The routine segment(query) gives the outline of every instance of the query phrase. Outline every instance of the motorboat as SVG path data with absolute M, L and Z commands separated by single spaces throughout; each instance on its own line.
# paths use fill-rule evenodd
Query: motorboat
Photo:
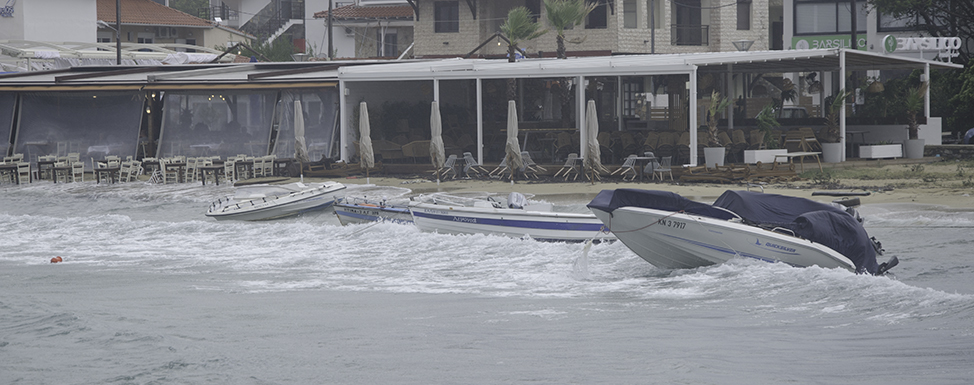
M 551 203 L 529 202 L 523 194 L 515 192 L 509 195 L 506 203 L 499 202 L 490 197 L 475 200 L 471 203 L 458 202 L 454 200 L 435 198 L 430 201 L 421 200 L 410 202 L 409 207 L 415 225 L 424 231 L 457 234 L 479 234 L 500 235 L 518 238 L 529 238 L 540 241 L 564 242 L 607 241 L 615 239 L 607 227 L 592 214 L 554 211 L 554 207 Z
M 386 200 L 376 201 L 355 197 L 349 197 L 347 196 L 334 204 L 334 210 L 341 224 L 346 225 L 353 223 L 387 222 L 399 224 L 413 224 L 413 219 L 408 207 L 404 201 L 402 205 L 388 203 Z
M 206 216 L 221 220 L 240 220 L 253 221 L 275 219 L 300 214 L 305 212 L 327 208 L 333 205 L 338 193 L 346 188 L 343 184 L 335 182 L 313 183 L 294 182 L 286 184 L 256 184 L 236 187 L 234 195 L 230 197 L 222 198 L 212 203 L 207 211 Z
M 883 274 L 898 263 L 896 256 L 881 265 L 876 263 L 883 250 L 879 242 L 869 237 L 856 210 L 860 198 L 851 198 L 831 204 L 822 203 L 803 198 L 746 191 L 727 190 L 712 204 L 696 202 L 671 192 L 633 189 L 602 190 L 587 206 L 629 248 L 639 256 L 655 266 L 668 269 L 693 268 L 722 263 L 734 257 L 742 257 L 771 262 L 780 262 L 799 267 L 818 266 L 825 268 L 842 268 L 858 273 Z

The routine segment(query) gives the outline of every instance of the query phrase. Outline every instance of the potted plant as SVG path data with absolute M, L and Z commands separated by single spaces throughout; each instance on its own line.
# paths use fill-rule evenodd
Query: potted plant
M 730 104 L 730 100 L 720 95 L 717 91 L 712 91 L 710 104 L 707 110 L 707 119 L 706 123 L 708 128 L 707 147 L 704 148 L 705 164 L 708 166 L 712 164 L 723 167 L 726 149 L 721 142 L 718 135 L 719 133 L 717 127 L 718 121 L 717 114 L 726 109 Z
M 904 145 L 906 158 L 915 159 L 923 158 L 925 140 L 918 138 L 919 125 L 917 119 L 917 115 L 922 108 L 926 91 L 927 84 L 923 83 L 919 86 L 908 90 L 905 101 L 905 111 L 907 115 L 908 126 L 907 127 L 909 138 Z
M 850 93 L 841 88 L 838 93 L 825 99 L 824 103 L 826 110 L 826 126 L 821 139 L 823 151 L 823 160 L 827 163 L 838 163 L 842 161 L 842 148 L 839 117 L 846 100 Z
M 745 163 L 755 163 L 759 162 L 766 163 L 770 163 L 774 161 L 775 155 L 788 153 L 786 149 L 779 149 L 779 144 L 778 139 L 773 134 L 773 129 L 781 125 L 775 118 L 775 105 L 772 103 L 764 106 L 756 117 L 758 127 L 763 133 L 764 142 L 762 144 L 763 149 L 749 150 L 745 150 Z

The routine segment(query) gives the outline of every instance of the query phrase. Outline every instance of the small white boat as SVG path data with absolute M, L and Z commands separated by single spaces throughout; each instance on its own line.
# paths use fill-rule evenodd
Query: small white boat
M 552 205 L 547 203 L 529 204 L 521 193 L 511 193 L 506 204 L 491 200 L 476 200 L 472 205 L 468 205 L 436 199 L 432 202 L 411 202 L 409 206 L 415 225 L 424 231 L 457 234 L 485 234 L 500 235 L 518 238 L 528 237 L 540 241 L 567 242 L 583 242 L 593 239 L 597 241 L 607 241 L 616 239 L 605 225 L 603 225 L 593 214 L 581 213 L 555 212 Z
M 603 223 L 611 227 L 618 239 L 644 260 L 660 268 L 693 268 L 721 263 L 738 256 L 772 262 L 781 262 L 798 267 L 817 266 L 828 268 L 842 268 L 858 273 L 883 274 L 898 263 L 895 257 L 882 264 L 877 264 L 876 257 L 882 253 L 881 243 L 868 236 L 861 223 L 861 219 L 852 207 L 844 208 L 797 197 L 729 190 L 722 194 L 713 205 L 691 201 L 672 192 L 628 189 L 602 191 L 588 206 Z
M 341 224 L 346 225 L 353 223 L 388 222 L 399 224 L 413 224 L 412 216 L 406 205 L 396 205 L 388 204 L 385 200 L 379 201 L 372 201 L 362 198 L 350 197 L 346 197 L 335 204 L 334 210 Z
M 335 182 L 313 183 L 307 184 L 300 182 L 277 185 L 261 184 L 236 187 L 235 196 L 223 198 L 213 203 L 206 212 L 206 216 L 221 220 L 244 220 L 251 221 L 275 219 L 330 207 L 335 201 L 337 193 L 345 189 L 343 184 Z

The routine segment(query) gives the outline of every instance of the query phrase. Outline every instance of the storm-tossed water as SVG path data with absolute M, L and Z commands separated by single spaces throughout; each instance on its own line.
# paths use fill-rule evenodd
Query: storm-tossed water
M 331 211 L 268 223 L 217 222 L 202 215 L 210 201 L 231 192 L 227 186 L 125 184 L 113 185 L 36 183 L 26 187 L 0 185 L 0 384 L 205 383 L 261 384 L 294 383 L 465 383 L 664 383 L 723 384 L 744 383 L 969 383 L 974 376 L 974 236 L 974 211 L 921 206 L 864 205 L 868 231 L 901 260 L 894 279 L 854 275 L 846 271 L 792 267 L 742 260 L 695 270 L 660 270 L 646 263 L 620 243 L 592 245 L 546 243 L 487 236 L 462 236 L 422 233 L 413 227 L 389 224 L 340 227 Z M 389 197 L 408 193 L 403 189 L 356 187 L 349 192 Z M 584 209 L 585 199 L 553 202 Z M 53 256 L 62 256 L 64 263 L 49 264 Z

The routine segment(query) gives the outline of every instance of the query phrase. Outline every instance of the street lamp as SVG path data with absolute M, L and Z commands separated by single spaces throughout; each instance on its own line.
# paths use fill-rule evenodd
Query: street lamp
M 116 42 L 116 53 L 117 65 L 121 65 L 121 47 L 120 34 L 119 30 L 107 23 L 101 20 L 98 20 L 97 23 L 98 26 L 108 28 L 115 32 Z

